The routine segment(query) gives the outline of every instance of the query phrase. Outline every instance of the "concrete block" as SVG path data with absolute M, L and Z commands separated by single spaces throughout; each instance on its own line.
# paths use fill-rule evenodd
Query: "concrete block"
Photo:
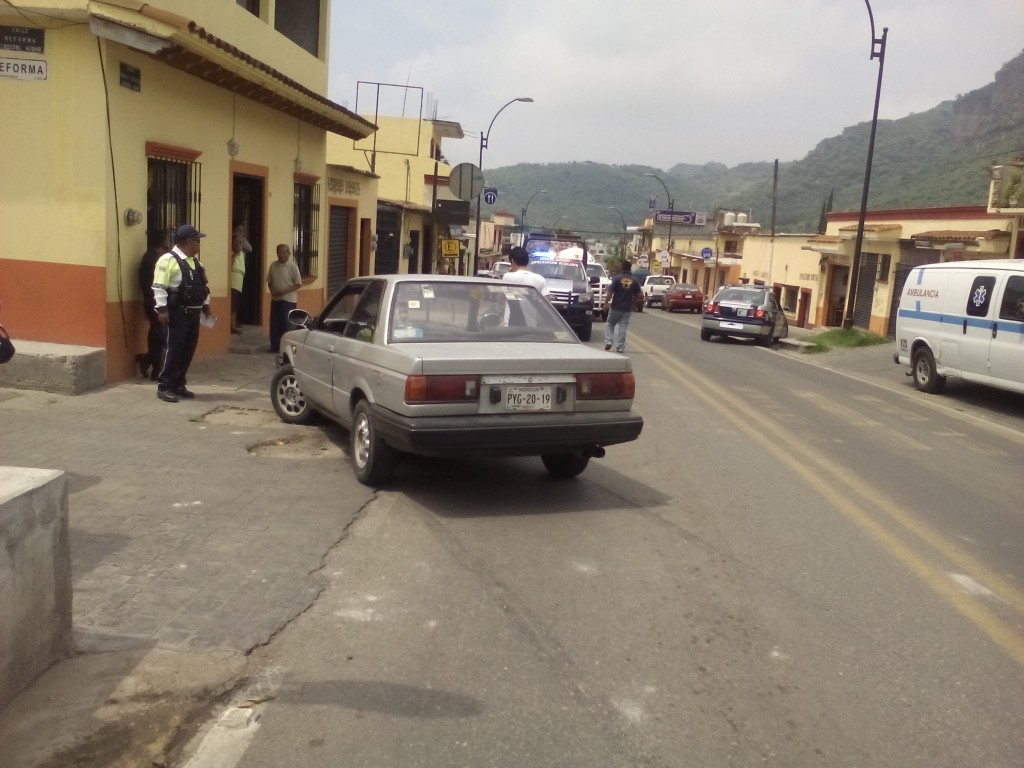
M 36 390 L 65 394 L 80 394 L 102 386 L 106 381 L 106 351 L 102 348 L 29 341 L 13 339 L 16 349 L 14 357 L 7 363 L 0 366 L 0 387 Z
M 67 485 L 64 473 L 54 470 L 8 467 L 0 467 L 0 709 L 52 665 L 70 652 L 72 644 L 72 587 Z

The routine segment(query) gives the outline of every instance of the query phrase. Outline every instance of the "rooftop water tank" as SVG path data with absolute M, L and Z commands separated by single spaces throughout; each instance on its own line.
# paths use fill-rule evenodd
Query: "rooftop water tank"
M 725 212 L 723 219 L 723 225 L 726 227 L 731 227 L 735 224 L 736 220 L 736 214 L 732 212 Z
M 736 223 L 742 225 L 746 224 L 748 220 L 748 215 L 745 213 L 738 213 L 736 219 Z

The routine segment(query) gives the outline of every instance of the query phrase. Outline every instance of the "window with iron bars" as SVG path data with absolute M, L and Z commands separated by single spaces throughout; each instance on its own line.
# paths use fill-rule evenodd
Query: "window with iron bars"
M 296 263 L 303 278 L 315 278 L 318 272 L 319 202 L 319 184 L 303 179 L 296 179 L 294 186 L 294 239 L 293 252 Z
M 149 242 L 156 242 L 157 238 L 168 247 L 174 243 L 174 231 L 182 224 L 190 224 L 200 229 L 200 209 L 201 165 L 196 162 L 184 159 L 150 155 L 148 159 L 147 230 Z

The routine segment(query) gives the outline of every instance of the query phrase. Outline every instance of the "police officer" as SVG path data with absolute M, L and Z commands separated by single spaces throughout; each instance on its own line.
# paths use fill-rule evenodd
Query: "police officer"
M 164 401 L 174 403 L 181 398 L 194 398 L 195 394 L 186 388 L 186 377 L 199 339 L 200 313 L 210 315 L 210 300 L 205 271 L 199 259 L 200 242 L 206 236 L 189 223 L 177 228 L 174 248 L 160 257 L 154 270 L 153 291 L 158 320 L 165 332 L 165 347 L 158 376 L 157 396 Z

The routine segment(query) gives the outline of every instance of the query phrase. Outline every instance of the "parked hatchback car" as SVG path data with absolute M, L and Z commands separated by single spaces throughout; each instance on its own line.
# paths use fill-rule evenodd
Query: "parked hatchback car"
M 696 285 L 688 283 L 677 283 L 670 286 L 663 295 L 661 305 L 662 309 L 670 312 L 680 310 L 697 312 L 703 309 L 704 301 L 704 296 L 702 292 Z
M 750 285 L 733 285 L 721 287 L 704 308 L 700 338 L 707 342 L 713 335 L 751 338 L 768 347 L 777 340 L 788 336 L 788 322 L 783 309 L 773 292 L 764 286 Z
M 317 411 L 350 430 L 350 454 L 356 477 L 366 485 L 384 482 L 399 457 L 406 453 L 441 457 L 540 456 L 547 470 L 556 477 L 572 477 L 583 471 L 591 458 L 602 458 L 607 446 L 637 439 L 644 422 L 631 408 L 636 385 L 628 356 L 608 354 L 582 344 L 553 306 L 534 287 L 493 280 L 456 276 L 412 274 L 357 278 L 346 282 L 317 317 L 294 309 L 288 319 L 300 327 L 283 335 L 281 365 L 271 381 L 271 399 L 277 415 L 287 423 L 306 423 Z

